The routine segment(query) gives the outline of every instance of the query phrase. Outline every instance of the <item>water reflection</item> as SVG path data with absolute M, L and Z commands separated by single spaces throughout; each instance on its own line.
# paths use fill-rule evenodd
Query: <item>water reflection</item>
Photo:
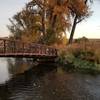
M 18 58 L 13 59 L 15 58 L 9 58 L 8 60 L 7 58 L 8 65 L 8 69 L 10 74 L 14 75 L 18 74 L 23 73 L 27 70 L 33 66 L 33 64 L 32 59 Z
M 0 83 L 5 83 L 8 79 L 9 81 L 10 74 L 9 73 L 7 63 L 8 65 L 6 58 L 1 58 L 0 61 Z
M 22 65 L 23 65 L 22 61 L 21 60 L 19 61 L 18 59 L 11 63 L 12 59 L 8 59 L 10 60 L 7 60 L 9 65 L 8 67 L 9 67 L 8 69 L 11 74 L 14 74 L 14 78 L 13 76 L 7 83 L 1 85 L 0 88 L 0 98 L 1 96 L 0 100 L 9 100 L 7 99 L 14 100 L 38 100 L 42 99 L 43 94 L 43 90 L 45 87 L 43 85 L 44 80 L 46 82 L 49 80 L 47 79 L 43 79 L 45 80 L 41 79 L 46 76 L 48 76 L 48 74 L 53 72 L 54 74 L 57 71 L 56 66 L 52 65 L 46 65 L 48 64 L 42 65 L 34 66 L 29 70 L 24 69 L 26 70 L 24 70 Z M 51 79 L 56 75 L 51 75 Z M 21 73 L 23 68 L 24 71 L 24 73 Z M 29 65 L 27 66 L 28 68 L 29 66 Z M 25 67 L 26 68 L 26 64 Z M 22 68 L 20 68 L 21 66 Z M 17 76 L 16 74 L 17 72 Z M 25 65 L 25 62 L 24 63 Z M 19 73 L 21 74 L 18 74 Z
M 27 70 L 33 66 L 33 64 L 32 59 L 17 58 L 0 58 L 0 84 L 4 83 L 10 79 L 12 77 L 18 74 L 23 73 Z
M 10 58 L 12 59 L 8 59 L 1 61 L 4 62 L 5 62 L 8 67 L 8 72 L 7 76 L 11 75 L 13 76 L 8 78 L 10 78 L 9 81 L 4 84 L 1 84 L 0 87 L 0 100 L 100 100 L 100 77 L 99 75 L 94 77 L 89 75 L 85 75 L 77 73 L 68 73 L 61 69 L 63 68 L 57 66 L 53 64 L 44 64 L 35 66 L 32 60 L 15 59 Z

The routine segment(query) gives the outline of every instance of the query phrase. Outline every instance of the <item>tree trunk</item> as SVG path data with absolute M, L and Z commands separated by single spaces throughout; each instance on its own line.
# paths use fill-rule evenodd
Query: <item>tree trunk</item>
M 55 26 L 57 15 L 54 15 L 51 22 L 51 26 L 53 33 L 55 29 Z
M 42 20 L 42 26 L 43 36 L 47 35 L 46 34 L 46 30 L 45 21 L 45 9 L 43 9 Z
M 76 27 L 77 23 L 78 16 L 76 14 L 75 16 L 72 28 L 69 40 L 69 42 L 67 43 L 71 44 L 73 42 L 73 38 Z M 85 0 L 84 3 L 87 4 L 88 0 Z
M 42 15 L 42 25 L 43 37 L 47 36 L 46 35 L 46 23 L 45 25 L 46 17 L 46 5 L 45 7 L 46 3 L 45 5 L 46 1 L 47 0 L 44 0 L 44 3 Z
M 69 40 L 69 44 L 71 44 L 73 42 L 73 38 L 75 30 L 77 23 L 77 14 L 74 19 L 74 20 L 71 32 Z

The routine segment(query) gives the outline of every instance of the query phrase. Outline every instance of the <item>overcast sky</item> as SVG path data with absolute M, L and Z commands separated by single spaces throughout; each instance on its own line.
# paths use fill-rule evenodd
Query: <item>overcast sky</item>
M 75 38 L 80 37 L 86 36 L 88 38 L 100 38 L 100 2 L 99 0 L 95 0 L 94 4 L 92 5 L 92 9 L 94 12 L 91 17 L 87 19 L 78 25 L 75 32 L 75 36 L 74 36 Z M 28 0 L 0 0 L 0 37 L 9 36 L 10 32 L 8 30 L 6 26 L 7 25 L 9 24 L 9 20 L 8 19 L 10 18 L 24 7 L 26 2 L 30 1 Z

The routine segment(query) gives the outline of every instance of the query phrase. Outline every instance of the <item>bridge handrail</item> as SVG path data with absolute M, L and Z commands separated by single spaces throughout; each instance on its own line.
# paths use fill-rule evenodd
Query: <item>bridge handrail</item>
M 3 45 L 0 45 L 0 55 L 2 53 L 6 54 L 7 53 L 23 53 L 21 54 L 27 53 L 31 53 L 29 54 L 34 53 L 38 54 L 37 53 L 40 55 L 42 55 L 42 54 L 50 56 L 51 55 L 52 56 L 56 56 L 57 54 L 57 49 L 55 47 L 46 45 L 44 44 L 30 43 L 26 43 L 19 40 L 12 40 L 4 38 L 2 40 L 0 37 L 0 41 L 2 41 L 1 44 Z

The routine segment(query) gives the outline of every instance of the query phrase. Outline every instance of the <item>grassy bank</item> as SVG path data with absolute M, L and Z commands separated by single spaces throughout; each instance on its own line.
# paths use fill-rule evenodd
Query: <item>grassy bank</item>
M 98 44 L 98 46 L 96 45 L 91 45 L 88 43 L 89 44 L 84 44 L 76 43 L 71 45 L 70 45 L 63 49 L 60 49 L 59 52 L 59 58 L 58 62 L 62 65 L 63 65 L 65 70 L 70 71 L 75 71 L 87 73 L 93 74 L 100 73 L 100 49 Z M 96 46 L 98 47 L 95 47 Z

